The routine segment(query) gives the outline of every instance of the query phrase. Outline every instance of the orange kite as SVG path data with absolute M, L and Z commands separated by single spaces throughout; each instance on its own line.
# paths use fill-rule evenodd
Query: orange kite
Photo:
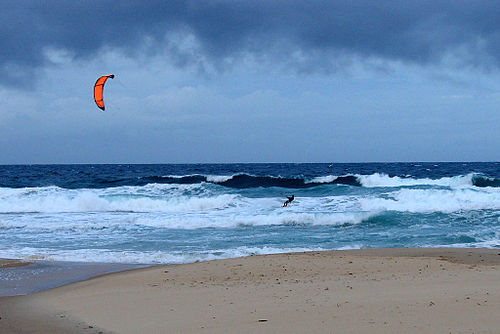
M 103 100 L 103 93 L 104 85 L 108 78 L 114 79 L 114 75 L 112 74 L 108 74 L 110 75 L 105 75 L 98 78 L 94 86 L 94 98 L 95 102 L 97 105 L 101 110 L 105 110 L 105 108 Z

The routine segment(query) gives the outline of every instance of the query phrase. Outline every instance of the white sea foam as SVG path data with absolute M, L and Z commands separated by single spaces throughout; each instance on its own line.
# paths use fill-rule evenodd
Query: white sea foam
M 500 209 L 500 191 L 496 189 L 484 190 L 478 190 L 470 188 L 461 188 L 457 189 L 401 189 L 397 191 L 388 193 L 383 197 L 381 196 L 360 198 L 359 201 L 362 210 L 371 211 L 394 211 L 418 213 L 424 213 L 439 212 L 448 213 L 460 211 L 475 210 L 483 210 L 487 209 L 496 210 Z
M 332 175 L 328 175 L 326 176 L 316 177 L 305 181 L 306 185 L 308 183 L 330 183 L 337 179 L 339 177 L 337 176 Z
M 33 188 L 16 189 L 0 188 L 0 213 L 17 213 L 38 212 L 42 213 L 71 212 L 107 212 L 111 211 L 140 212 L 178 212 L 216 210 L 232 205 L 236 201 L 238 196 L 233 194 L 209 195 L 207 191 L 197 192 L 203 196 L 189 196 L 184 193 L 191 193 L 196 186 L 192 185 L 182 186 L 150 185 L 146 187 L 126 187 L 102 189 L 86 189 L 72 190 L 55 187 Z
M 494 238 L 494 239 L 483 241 L 479 241 L 471 243 L 463 243 L 441 244 L 430 244 L 422 245 L 422 247 L 443 248 L 448 248 L 446 247 L 453 248 L 483 248 L 496 249 L 500 248 L 500 238 Z
M 354 243 L 356 244 L 352 244 L 348 245 L 338 248 L 338 250 L 352 250 L 359 249 L 363 248 L 363 245 L 358 243 Z
M 450 177 L 445 177 L 437 179 L 423 178 L 414 178 L 409 175 L 405 177 L 394 176 L 392 177 L 386 174 L 380 173 L 375 173 L 368 175 L 361 175 L 359 174 L 353 175 L 358 179 L 362 186 L 370 188 L 375 187 L 401 187 L 425 185 L 434 186 L 446 186 L 450 187 L 471 186 L 474 174 L 472 174 Z M 331 175 L 327 175 L 306 180 L 305 183 L 330 183 L 336 180 L 339 176 Z
M 471 186 L 474 174 L 470 174 L 461 176 L 445 177 L 438 179 L 434 179 L 424 178 L 420 179 L 412 178 L 404 178 L 396 176 L 392 177 L 386 174 L 376 173 L 369 175 L 356 175 L 362 186 L 367 187 L 391 187 L 414 186 L 422 185 L 439 186 L 452 187 Z
M 231 179 L 235 176 L 233 175 L 229 175 L 231 176 L 225 175 L 207 175 L 206 178 L 208 182 L 218 183 L 222 183 Z
M 177 190 L 172 194 L 172 188 L 158 187 L 163 191 L 168 188 L 168 195 L 161 196 L 155 185 L 147 188 L 157 195 L 151 197 L 148 191 L 144 191 L 144 187 L 130 187 L 90 190 L 69 190 L 54 187 L 50 189 L 26 190 L 10 197 L 6 196 L 0 202 L 0 213 L 6 214 L 11 213 L 8 219 L 0 220 L 0 228 L 25 228 L 33 230 L 80 230 L 93 231 L 112 228 L 121 229 L 140 228 L 146 226 L 156 228 L 195 229 L 202 228 L 232 228 L 241 226 L 292 225 L 332 225 L 357 224 L 377 213 L 361 211 L 357 196 L 299 197 L 286 209 L 281 208 L 282 198 L 267 197 L 263 198 L 249 198 L 234 194 L 191 196 L 180 195 L 186 189 Z M 33 219 L 42 215 L 44 219 Z
M 2 256 L 27 260 L 73 261 L 78 262 L 121 263 L 152 264 L 170 264 L 191 263 L 197 261 L 206 261 L 218 259 L 235 258 L 254 255 L 274 254 L 311 251 L 321 251 L 325 249 L 318 247 L 288 247 L 280 248 L 263 246 L 261 247 L 247 247 L 243 246 L 230 249 L 219 249 L 207 250 L 200 252 L 177 252 L 149 251 L 116 251 L 104 249 L 87 249 L 67 250 L 43 248 L 33 248 L 27 247 L 2 251 Z
M 259 213 L 253 214 L 248 210 L 242 211 L 236 208 L 202 214 L 198 213 L 148 213 L 117 212 L 101 213 L 44 213 L 43 219 L 35 219 L 29 216 L 18 216 L 0 221 L 0 229 L 21 229 L 35 233 L 42 231 L 52 231 L 63 235 L 69 231 L 73 233 L 96 234 L 105 235 L 115 231 L 142 230 L 147 227 L 158 229 L 182 229 L 219 228 L 234 228 L 248 226 L 265 226 L 280 225 L 317 226 L 324 225 L 337 226 L 359 224 L 377 213 L 353 212 L 312 213 L 298 212 L 289 212 Z
M 371 193 L 352 195 L 313 197 L 297 197 L 293 204 L 285 210 L 281 209 L 282 198 L 267 197 L 261 198 L 250 198 L 237 194 L 217 193 L 199 185 L 152 185 L 141 187 L 122 187 L 103 189 L 83 189 L 73 190 L 54 187 L 14 189 L 0 188 L 0 214 L 42 213 L 55 215 L 73 213 L 82 215 L 58 217 L 53 221 L 61 220 L 61 225 L 70 226 L 73 220 L 81 222 L 85 225 L 96 217 L 89 218 L 87 214 L 98 213 L 103 224 L 109 223 L 115 217 L 124 222 L 134 218 L 134 224 L 172 228 L 234 227 L 240 225 L 285 225 L 289 224 L 318 225 L 332 225 L 355 224 L 383 211 L 417 212 L 454 212 L 464 210 L 500 209 L 500 188 L 486 188 L 464 187 L 420 189 L 403 188 L 376 194 Z M 27 222 L 23 217 L 0 223 L 22 226 L 36 225 L 39 220 Z M 43 226 L 51 226 L 50 219 L 43 220 Z
M 56 187 L 24 188 L 18 189 L 0 188 L 0 257 L 80 261 L 144 263 L 180 263 L 240 256 L 316 249 L 316 245 L 327 247 L 358 248 L 398 244 L 398 238 L 414 235 L 408 244 L 428 246 L 463 241 L 454 237 L 455 222 L 460 229 L 458 233 L 475 238 L 469 244 L 464 237 L 464 246 L 498 247 L 499 234 L 496 227 L 500 221 L 500 188 L 483 188 L 470 186 L 472 176 L 444 178 L 438 180 L 395 178 L 381 174 L 369 177 L 371 187 L 321 187 L 318 193 L 313 189 L 297 190 L 295 200 L 286 208 L 281 208 L 284 198 L 279 188 L 234 190 L 207 183 L 193 184 L 154 184 L 96 189 L 65 189 Z M 422 236 L 432 227 L 434 236 L 436 228 L 443 230 L 442 235 L 428 239 Z M 435 221 L 423 214 L 435 212 L 450 214 Z M 295 248 L 295 240 L 287 240 L 292 234 L 302 247 L 302 240 L 309 240 L 303 248 Z M 327 177 L 315 181 L 331 182 Z M 429 185 L 421 187 L 409 187 L 405 185 Z M 33 248 L 23 248 L 27 244 Z
M 219 183 L 225 182 L 226 181 L 231 179 L 236 175 L 213 175 L 193 174 L 188 174 L 184 175 L 166 175 L 165 177 L 180 179 L 182 178 L 198 176 L 204 177 L 206 178 L 208 182 Z

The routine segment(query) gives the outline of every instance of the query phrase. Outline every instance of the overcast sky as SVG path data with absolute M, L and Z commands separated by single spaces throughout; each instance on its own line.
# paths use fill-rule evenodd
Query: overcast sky
M 17 1 L 3 0 L 0 12 L 0 163 L 178 163 L 217 162 L 342 162 L 399 161 L 500 161 L 500 1 L 372 1 L 236 1 Z M 93 104 L 92 87 L 98 77 L 109 73 L 116 74 L 115 80 L 108 80 L 104 94 L 106 109 L 103 113 Z

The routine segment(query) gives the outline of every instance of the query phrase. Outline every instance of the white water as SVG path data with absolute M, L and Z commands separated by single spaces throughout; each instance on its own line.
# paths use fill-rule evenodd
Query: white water
M 356 175 L 364 187 L 356 187 L 328 185 L 295 191 L 295 201 L 285 209 L 281 206 L 289 190 L 257 188 L 248 190 L 231 189 L 207 183 L 185 185 L 179 184 L 151 184 L 144 186 L 128 186 L 100 189 L 66 189 L 53 186 L 14 189 L 0 187 L 0 257 L 100 262 L 152 263 L 178 263 L 259 254 L 339 248 L 344 249 L 371 246 L 372 240 L 380 240 L 377 246 L 392 247 L 402 238 L 417 246 L 454 246 L 500 247 L 500 188 L 480 188 L 472 185 L 473 174 L 432 180 L 393 177 L 384 174 Z M 331 183 L 337 176 L 326 176 L 309 181 L 319 183 Z M 377 228 L 385 221 L 378 218 L 389 214 L 394 225 Z M 209 182 L 224 182 L 233 176 L 211 176 Z M 273 235 L 273 227 L 280 227 L 280 234 Z M 461 242 L 461 237 L 473 238 L 470 242 Z M 440 215 L 438 222 L 434 216 L 427 219 L 427 215 Z M 182 247 L 177 244 L 179 237 L 183 243 Z M 416 228 L 410 231 L 407 223 Z M 408 213 L 419 216 L 407 217 Z

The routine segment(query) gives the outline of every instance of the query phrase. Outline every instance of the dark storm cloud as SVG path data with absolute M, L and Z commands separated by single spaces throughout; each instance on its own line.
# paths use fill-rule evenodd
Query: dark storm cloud
M 30 82 L 37 69 L 49 63 L 45 53 L 47 49 L 65 50 L 76 59 L 92 59 L 101 48 L 118 49 L 132 57 L 154 54 L 164 50 L 179 65 L 202 60 L 221 65 L 247 55 L 251 55 L 282 63 L 289 62 L 289 55 L 297 51 L 308 72 L 333 66 L 339 56 L 367 57 L 423 64 L 439 62 L 446 55 L 455 55 L 463 65 L 496 67 L 500 62 L 500 3 L 496 1 L 371 1 L 125 1 L 2 1 L 0 13 L 0 83 L 23 86 Z M 197 46 L 196 51 L 180 48 L 179 37 L 193 35 Z

